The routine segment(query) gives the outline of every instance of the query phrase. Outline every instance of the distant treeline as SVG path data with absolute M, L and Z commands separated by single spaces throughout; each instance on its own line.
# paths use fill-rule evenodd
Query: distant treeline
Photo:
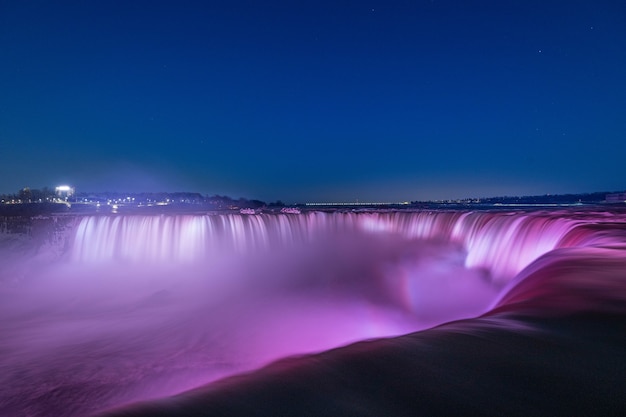
M 146 192 L 138 193 L 104 192 L 93 193 L 89 192 L 78 192 L 67 199 L 63 198 L 64 201 L 72 202 L 109 203 L 118 203 L 151 204 L 157 203 L 178 204 L 196 204 L 208 206 L 217 209 L 251 208 L 272 207 L 282 207 L 286 205 L 280 200 L 269 203 L 260 200 L 241 198 L 236 199 L 225 195 L 204 195 L 194 192 L 162 192 L 156 193 Z M 594 192 L 593 193 L 520 196 L 506 196 L 433 201 L 412 201 L 411 205 L 415 206 L 431 203 L 454 204 L 549 204 L 588 203 L 598 203 L 606 201 L 606 197 L 611 192 Z M 52 188 L 32 189 L 27 187 L 13 194 L 0 194 L 0 203 L 43 203 L 56 201 L 58 197 Z
M 592 193 L 570 194 L 557 194 L 553 195 L 549 194 L 544 195 L 522 196 L 505 196 L 478 198 L 438 201 L 438 203 L 475 204 L 493 205 L 496 204 L 568 204 L 575 203 L 592 204 L 605 202 L 607 195 L 612 193 L 606 192 L 594 192 Z M 425 202 L 415 201 L 411 203 L 417 205 Z
M 219 208 L 231 208 L 236 207 L 257 208 L 269 205 L 261 200 L 241 198 L 236 199 L 225 195 L 214 195 L 210 196 L 192 192 L 170 192 L 148 193 L 123 193 L 117 192 L 85 193 L 77 193 L 70 201 L 82 202 L 81 201 L 106 203 L 110 202 L 123 203 L 148 204 L 157 203 L 180 204 L 194 204 L 209 205 Z M 282 204 L 281 201 L 268 204 L 270 205 Z
M 0 194 L 0 202 L 24 202 L 28 203 L 33 202 L 41 202 L 52 201 L 56 196 L 55 191 L 49 187 L 45 187 L 41 189 L 33 189 L 26 187 L 13 194 Z
M 260 200 L 241 198 L 236 199 L 225 195 L 204 195 L 194 192 L 164 192 L 152 193 L 148 192 L 136 193 L 108 192 L 78 192 L 63 201 L 71 202 L 109 203 L 123 203 L 146 204 L 160 203 L 177 204 L 195 204 L 208 205 L 217 209 L 237 208 L 257 208 L 269 206 L 276 206 L 281 207 L 285 204 L 280 200 L 269 203 Z M 0 194 L 0 203 L 38 203 L 53 202 L 59 198 L 53 189 L 46 187 L 42 189 L 32 189 L 27 187 L 12 194 Z
M 498 197 L 481 198 L 481 202 L 487 203 L 520 204 L 564 204 L 580 202 L 581 203 L 597 203 L 605 201 L 607 192 L 596 192 L 592 193 L 575 194 L 541 195 L 536 196 Z

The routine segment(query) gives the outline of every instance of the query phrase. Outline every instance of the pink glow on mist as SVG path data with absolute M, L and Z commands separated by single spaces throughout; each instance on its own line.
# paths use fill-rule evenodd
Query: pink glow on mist
M 535 214 L 527 216 L 504 213 L 419 212 L 411 213 L 333 213 L 310 212 L 297 216 L 258 215 L 254 216 L 227 215 L 131 216 L 103 216 L 85 217 L 78 226 L 71 256 L 75 262 L 105 262 L 113 260 L 135 262 L 193 262 L 215 254 L 233 251 L 240 253 L 257 252 L 309 242 L 321 235 L 355 232 L 393 234 L 409 239 L 432 240 L 460 244 L 466 250 L 465 267 L 487 269 L 496 281 L 506 282 L 537 258 L 557 247 L 561 240 L 579 221 L 546 214 Z
M 394 336 L 424 329 L 444 322 L 481 315 L 494 303 L 499 309 L 542 294 L 546 267 L 561 271 L 568 262 L 558 262 L 568 248 L 576 246 L 599 253 L 620 257 L 622 252 L 608 250 L 624 244 L 624 231 L 613 224 L 625 220 L 588 213 L 406 212 L 330 213 L 311 212 L 298 215 L 249 215 L 87 216 L 79 220 L 65 260 L 35 272 L 21 285 L 0 287 L 0 346 L 7 354 L 1 358 L 0 401 L 18 410 L 29 406 L 33 417 L 50 415 L 50 404 L 41 399 L 55 389 L 68 403 L 53 412 L 59 416 L 74 416 L 103 407 L 176 393 L 227 375 L 252 369 L 284 356 L 321 351 L 365 339 Z

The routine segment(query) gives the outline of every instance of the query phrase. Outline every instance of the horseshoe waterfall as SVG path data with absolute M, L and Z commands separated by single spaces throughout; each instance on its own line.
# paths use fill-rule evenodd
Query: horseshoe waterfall
M 520 415 L 529 401 L 546 415 L 620 415 L 626 408 L 626 212 L 618 208 L 539 211 L 311 211 L 300 214 L 154 214 L 61 216 L 31 220 L 31 232 L 18 236 L 0 228 L 0 252 L 5 260 L 0 276 L 0 416 L 47 416 L 378 415 L 451 415 L 470 410 L 474 414 Z M 535 388 L 521 391 L 522 382 Z

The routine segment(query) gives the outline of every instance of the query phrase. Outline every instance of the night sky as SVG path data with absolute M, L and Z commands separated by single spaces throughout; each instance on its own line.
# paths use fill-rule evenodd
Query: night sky
M 416 0 L 412 1 L 62 1 L 0 0 L 0 193 L 70 183 L 79 191 L 187 191 L 291 202 L 318 201 L 397 201 L 484 196 L 626 190 L 626 3 L 622 1 L 551 1 L 547 0 L 489 1 Z

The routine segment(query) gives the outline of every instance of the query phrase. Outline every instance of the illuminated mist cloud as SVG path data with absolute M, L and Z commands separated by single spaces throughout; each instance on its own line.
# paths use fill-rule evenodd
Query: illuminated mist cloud
M 286 356 L 315 353 L 373 338 L 396 337 L 451 321 L 506 311 L 549 315 L 615 308 L 601 303 L 608 297 L 616 302 L 624 298 L 623 280 L 615 278 L 615 271 L 624 266 L 624 230 L 613 225 L 624 216 L 560 212 L 511 213 L 507 212 L 306 212 L 301 214 L 131 215 L 88 215 L 70 219 L 63 240 L 39 247 L 39 264 L 21 268 L 23 278 L 12 284 L 5 275 L 1 289 L 2 343 L 0 405 L 14 415 L 45 416 L 79 416 L 137 401 L 170 396 L 229 375 L 250 371 Z M 528 326 L 502 321 L 502 328 L 524 328 Z M 571 264 L 583 271 L 572 281 Z M 471 319 L 466 331 L 472 333 Z

